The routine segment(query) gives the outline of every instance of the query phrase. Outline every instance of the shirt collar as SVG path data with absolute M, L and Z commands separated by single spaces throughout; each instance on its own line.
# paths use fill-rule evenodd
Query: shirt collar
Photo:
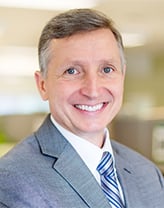
M 107 128 L 104 129 L 105 139 L 105 140 L 104 144 L 102 148 L 100 148 L 92 143 L 78 136 L 67 130 L 57 123 L 51 114 L 51 120 L 60 132 L 68 141 L 73 147 L 80 156 L 84 162 L 90 170 L 94 175 L 98 173 L 97 172 L 96 169 L 102 157 L 103 152 L 106 151 L 110 152 L 112 155 L 114 157 L 112 148 L 109 135 L 109 132 Z

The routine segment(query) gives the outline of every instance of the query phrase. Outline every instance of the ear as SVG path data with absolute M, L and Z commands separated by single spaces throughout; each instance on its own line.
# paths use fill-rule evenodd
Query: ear
M 44 78 L 40 71 L 36 71 L 35 74 L 35 79 L 37 87 L 43 100 L 48 100 L 48 97 L 46 83 L 46 78 Z

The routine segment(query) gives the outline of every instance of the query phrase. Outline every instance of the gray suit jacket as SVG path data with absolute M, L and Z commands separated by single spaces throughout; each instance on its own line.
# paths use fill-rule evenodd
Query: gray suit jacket
M 36 133 L 27 138 L 10 151 L 9 153 L 0 159 L 0 208 L 10 207 L 11 208 L 96 208 L 111 208 L 99 185 L 89 170 L 74 149 L 53 125 L 48 117 Z M 163 177 L 155 166 L 150 162 L 138 154 L 124 146 L 112 141 L 112 145 L 115 156 L 119 179 L 123 188 L 124 195 L 127 208 L 160 208 L 164 207 L 164 184 Z

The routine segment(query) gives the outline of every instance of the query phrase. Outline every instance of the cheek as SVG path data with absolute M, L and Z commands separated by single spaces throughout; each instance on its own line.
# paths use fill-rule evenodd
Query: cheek
M 52 101 L 55 105 L 56 102 L 58 105 L 62 105 L 66 102 L 67 102 L 72 92 L 72 91 L 67 85 L 61 84 L 60 85 L 58 84 L 56 85 L 51 85 L 50 94 L 51 103 Z
M 77 99 L 79 92 L 79 88 L 80 90 L 79 82 L 77 85 L 77 82 L 70 81 L 66 81 L 59 84 L 61 85 L 58 85 L 58 96 L 62 98 L 64 100 L 62 101 L 67 100 L 68 102 L 70 101 L 71 103 L 72 98 L 74 101 L 75 97 Z
M 120 84 L 118 84 L 114 86 L 113 87 L 110 91 L 112 94 L 113 98 L 113 102 L 117 105 L 121 106 L 122 105 L 123 95 L 123 85 L 119 83 Z
M 113 96 L 117 96 L 115 97 L 120 96 L 121 96 L 123 92 L 124 87 L 124 83 L 122 79 L 120 79 L 113 81 L 109 86 L 109 88 L 108 89 L 112 92 Z
M 123 84 L 121 85 L 120 85 L 117 92 L 117 97 L 119 98 L 117 98 L 119 101 L 120 105 L 122 105 L 123 98 L 124 88 Z
M 120 84 L 117 89 L 117 90 L 116 94 L 119 100 L 119 97 L 121 101 L 122 100 L 123 94 L 124 89 L 122 84 Z

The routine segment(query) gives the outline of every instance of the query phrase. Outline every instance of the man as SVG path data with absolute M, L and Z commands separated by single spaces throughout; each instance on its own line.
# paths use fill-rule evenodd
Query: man
M 52 19 L 44 28 L 39 41 L 39 56 L 40 70 L 35 73 L 36 82 L 40 93 L 43 100 L 48 100 L 50 109 L 50 114 L 38 130 L 15 147 L 6 155 L 0 161 L 0 207 L 21 208 L 104 208 L 110 207 L 145 208 L 160 208 L 164 206 L 164 180 L 159 170 L 148 160 L 128 148 L 109 139 L 109 134 L 106 127 L 112 120 L 120 109 L 122 102 L 124 81 L 126 68 L 121 35 L 113 25 L 112 21 L 100 13 L 93 10 L 85 9 L 77 9 L 60 14 Z M 105 168 L 110 160 L 111 163 L 107 170 Z

